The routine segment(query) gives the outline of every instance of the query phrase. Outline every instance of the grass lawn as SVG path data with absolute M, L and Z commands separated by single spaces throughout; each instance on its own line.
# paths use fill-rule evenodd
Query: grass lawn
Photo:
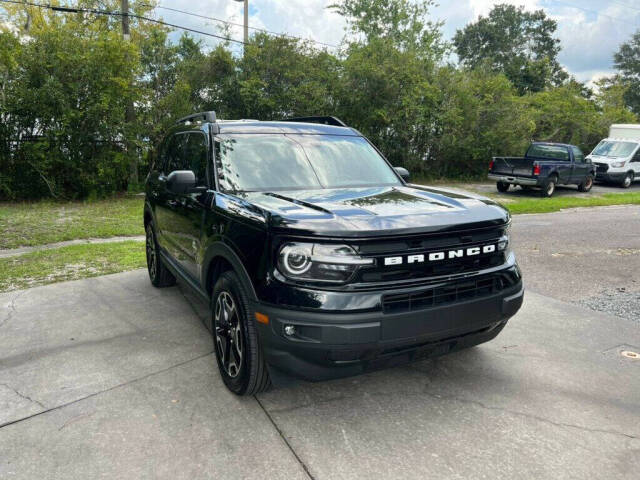
M 537 213 L 546 213 L 553 212 L 568 208 L 602 206 L 632 204 L 640 204 L 640 192 L 631 192 L 629 193 L 609 193 L 598 196 L 594 195 L 588 198 L 564 196 L 560 197 L 544 198 L 521 198 L 504 204 L 512 214 Z M 498 202 L 505 197 L 493 196 L 491 197 Z
M 131 270 L 146 267 L 145 252 L 145 243 L 138 241 L 125 241 L 115 243 L 74 245 L 56 249 L 40 251 L 13 257 L 0 258 L 0 292 L 22 289 L 45 284 L 90 277 Z
M 23 246 L 32 246 L 76 239 L 99 238 L 140 235 L 144 234 L 142 219 L 144 201 L 142 196 L 129 196 L 90 202 L 73 202 L 65 203 L 45 202 L 0 204 L 0 249 L 8 249 Z

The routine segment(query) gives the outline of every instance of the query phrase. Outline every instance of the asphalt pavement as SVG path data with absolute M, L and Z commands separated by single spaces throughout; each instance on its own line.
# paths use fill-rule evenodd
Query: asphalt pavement
M 180 286 L 161 290 L 152 288 L 143 270 L 0 294 L 0 479 L 149 478 L 288 478 L 338 479 L 449 478 L 637 479 L 640 468 L 640 360 L 624 357 L 622 351 L 640 352 L 640 326 L 631 318 L 596 311 L 579 304 L 605 288 L 637 283 L 636 256 L 612 254 L 594 264 L 601 250 L 617 250 L 615 239 L 635 250 L 638 230 L 633 226 L 638 208 L 628 207 L 619 211 L 596 209 L 577 211 L 583 225 L 603 225 L 601 235 L 570 221 L 570 212 L 538 216 L 518 216 L 514 221 L 514 239 L 528 286 L 524 306 L 493 342 L 448 356 L 352 378 L 314 384 L 302 383 L 249 398 L 238 398 L 226 391 L 217 372 L 211 338 L 201 321 L 204 310 Z M 596 250 L 582 256 L 591 260 L 591 269 L 579 270 L 581 256 L 552 256 L 580 244 Z M 613 215 L 624 216 L 619 224 L 605 224 Z M 544 280 L 560 274 L 561 280 Z

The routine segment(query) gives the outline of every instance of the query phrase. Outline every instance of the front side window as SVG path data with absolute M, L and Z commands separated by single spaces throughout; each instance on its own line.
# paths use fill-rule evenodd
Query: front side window
M 584 163 L 585 159 L 584 155 L 580 149 L 576 147 L 572 147 L 573 152 L 575 161 L 577 163 Z
M 605 156 L 617 158 L 622 158 L 630 156 L 633 152 L 637 145 L 635 142 L 612 141 L 602 140 L 593 151 L 591 155 L 601 156 Z
M 165 152 L 165 159 L 164 170 L 167 175 L 174 171 L 184 169 L 182 152 L 184 139 L 184 135 L 178 134 L 174 134 L 168 141 Z
M 217 162 L 218 177 L 221 189 L 227 191 L 250 191 L 335 188 L 346 187 L 401 184 L 395 173 L 382 157 L 364 138 L 355 136 L 287 134 L 238 134 L 221 137 Z
M 189 133 L 184 143 L 183 153 L 185 169 L 193 171 L 196 177 L 196 186 L 207 186 L 207 176 L 206 168 L 208 155 L 207 142 L 207 137 L 202 133 Z

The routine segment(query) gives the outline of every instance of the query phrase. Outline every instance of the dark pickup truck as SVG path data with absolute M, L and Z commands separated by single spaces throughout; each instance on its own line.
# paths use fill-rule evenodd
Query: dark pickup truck
M 548 197 L 553 195 L 556 185 L 577 185 L 580 192 L 587 192 L 592 188 L 595 175 L 595 167 L 584 155 L 578 147 L 566 144 L 539 142 L 533 142 L 528 149 L 524 157 L 494 157 L 490 163 L 488 178 L 497 182 L 497 190 L 505 193 L 511 185 L 520 185 L 523 189 L 540 188 L 541 196 Z

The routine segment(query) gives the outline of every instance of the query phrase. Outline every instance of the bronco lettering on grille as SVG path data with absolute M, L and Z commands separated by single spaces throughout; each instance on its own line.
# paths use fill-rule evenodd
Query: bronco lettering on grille
M 423 254 L 415 254 L 404 256 L 396 256 L 384 258 L 384 266 L 407 264 L 415 264 L 419 263 L 439 261 L 447 259 L 452 259 L 468 257 L 497 252 L 497 244 L 491 244 L 489 245 L 472 247 L 435 252 L 431 252 Z

